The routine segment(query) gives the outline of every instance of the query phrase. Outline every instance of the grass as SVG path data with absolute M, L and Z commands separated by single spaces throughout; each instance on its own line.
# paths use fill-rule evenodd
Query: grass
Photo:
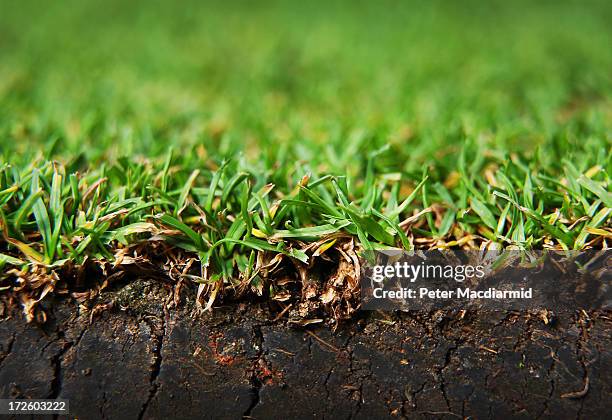
M 353 241 L 360 248 L 454 248 L 501 247 L 577 249 L 606 248 L 612 234 L 611 150 L 612 92 L 612 8 L 608 2 L 503 3 L 386 2 L 353 6 L 340 2 L 311 2 L 307 5 L 278 1 L 255 7 L 238 1 L 224 6 L 195 2 L 182 5 L 93 2 L 3 5 L 0 28 L 0 267 L 5 266 L 1 288 L 30 286 L 36 299 L 44 289 L 32 279 L 49 278 L 62 267 L 94 261 L 113 264 L 131 254 L 141 257 L 150 238 L 195 263 L 182 267 L 181 276 L 201 284 L 199 294 L 208 295 L 211 303 L 223 290 L 268 287 L 264 268 L 278 255 L 311 267 L 313 260 Z

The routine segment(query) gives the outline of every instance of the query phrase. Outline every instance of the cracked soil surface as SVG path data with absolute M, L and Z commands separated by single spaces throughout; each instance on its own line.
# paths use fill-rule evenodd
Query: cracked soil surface
M 546 322 L 535 313 L 489 312 L 447 312 L 380 314 L 362 312 L 359 317 L 333 330 L 326 326 L 295 327 L 275 318 L 263 305 L 233 304 L 196 316 L 187 304 L 168 309 L 163 303 L 169 291 L 154 281 L 142 280 L 151 292 L 145 305 L 117 306 L 93 316 L 70 299 L 45 302 L 48 320 L 44 325 L 27 324 L 21 315 L 7 310 L 0 324 L 0 398 L 69 398 L 71 416 L 85 419 L 244 418 L 489 418 L 605 418 L 612 410 L 612 389 L 611 316 L 610 311 L 557 314 Z

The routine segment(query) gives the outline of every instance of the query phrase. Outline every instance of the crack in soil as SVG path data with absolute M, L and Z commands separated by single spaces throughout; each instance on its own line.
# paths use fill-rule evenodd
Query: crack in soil
M 251 396 L 251 400 L 250 404 L 242 415 L 243 418 L 252 418 L 251 413 L 260 402 L 260 393 L 264 383 L 257 377 L 256 369 L 259 362 L 263 357 L 263 349 L 264 337 L 260 325 L 253 325 L 253 342 L 257 349 L 257 353 L 250 377 L 251 391 L 250 389 Z
M 351 375 L 354 373 L 353 364 L 354 357 L 353 354 L 353 348 L 351 345 L 353 340 L 356 336 L 356 333 L 353 331 L 348 337 L 344 345 L 347 353 L 349 362 L 348 369 Z M 361 406 L 363 402 L 362 396 L 363 390 L 363 384 L 359 382 L 359 387 L 357 388 L 358 396 L 356 408 L 356 412 L 350 412 L 347 419 L 351 419 L 357 416 L 361 410 Z
M 99 408 L 100 415 L 102 419 L 106 419 L 108 417 L 106 417 L 104 408 L 107 404 L 106 392 L 102 392 L 102 402 Z
M 550 386 L 550 390 L 548 396 L 548 398 L 544 400 L 543 407 L 542 411 L 536 416 L 536 420 L 542 418 L 548 410 L 549 403 L 552 398 L 554 394 L 555 388 L 555 383 L 554 376 L 552 375 L 555 370 L 556 366 L 556 354 L 555 350 L 549 347 L 551 359 L 551 364 L 547 370 L 547 376 L 549 379 Z
M 456 340 L 447 350 L 445 355 L 444 364 L 437 372 L 437 380 L 439 380 L 439 387 L 446 404 L 447 408 L 452 414 L 457 415 L 454 413 L 452 413 L 452 409 L 446 390 L 446 383 L 444 375 L 444 370 L 450 365 L 451 361 L 452 353 L 457 349 L 462 342 L 461 340 Z
M 53 399 L 57 399 L 61 393 L 62 388 L 63 376 L 62 369 L 63 357 L 70 349 L 75 348 L 79 346 L 84 335 L 88 328 L 83 327 L 78 336 L 76 340 L 71 342 L 65 343 L 64 347 L 55 355 L 51 359 L 54 369 L 53 378 L 51 382 L 51 393 L 49 398 Z
M 155 339 L 152 347 L 153 353 L 153 362 L 151 368 L 150 380 L 149 381 L 150 385 L 149 394 L 140 411 L 137 419 L 142 420 L 148 408 L 150 403 L 155 397 L 160 385 L 157 381 L 163 361 L 163 349 L 164 339 L 166 335 L 166 326 L 168 313 L 164 304 L 163 313 L 161 319 L 161 332 L 155 335 Z M 152 331 L 157 330 L 153 324 L 151 327 Z
M 65 343 L 63 348 L 55 355 L 51 358 L 51 362 L 53 365 L 53 376 L 50 385 L 51 391 L 48 397 L 50 399 L 58 399 L 61 393 L 63 385 L 63 372 L 62 367 L 64 356 L 71 348 L 78 348 L 84 335 L 88 328 L 83 327 L 74 341 Z M 55 420 L 59 418 L 59 414 L 53 414 L 52 418 Z M 64 338 L 63 336 L 51 342 L 59 341 Z
M 325 390 L 326 394 L 324 399 L 329 400 L 330 396 L 330 392 L 328 386 L 328 382 L 334 370 L 334 367 L 331 367 L 326 376 L 323 383 Z
M 587 366 L 587 362 L 585 360 L 584 349 L 583 347 L 585 343 L 589 338 L 589 331 L 591 322 L 588 316 L 584 320 L 583 314 L 579 313 L 576 323 L 581 332 L 578 337 L 576 344 L 576 356 L 583 370 L 583 383 L 586 383 L 584 395 L 580 395 L 580 406 L 576 414 L 576 419 L 580 419 L 584 408 L 585 398 L 588 392 L 588 386 L 589 378 Z

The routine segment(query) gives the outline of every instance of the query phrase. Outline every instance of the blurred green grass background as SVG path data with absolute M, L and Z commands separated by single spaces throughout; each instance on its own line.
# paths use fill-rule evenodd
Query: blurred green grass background
M 364 136 L 358 150 L 347 150 L 354 156 L 390 142 L 398 151 L 394 165 L 409 171 L 435 159 L 453 162 L 460 144 L 469 137 L 485 148 L 513 151 L 531 150 L 538 143 L 549 149 L 552 160 L 593 143 L 596 149 L 610 142 L 612 75 L 612 2 L 606 1 L 527 2 L 425 1 L 336 2 L 244 1 L 214 2 L 102 1 L 14 2 L 0 1 L 0 145 L 4 159 L 15 164 L 29 160 L 38 152 L 65 160 L 82 153 L 90 163 L 121 156 L 159 156 L 172 144 L 182 148 L 204 143 L 210 155 L 231 156 L 241 149 L 254 161 L 263 155 L 272 161 L 279 148 L 290 147 L 294 155 L 333 172 L 345 168 L 347 137 Z
M 321 1 L 135 2 L 103 1 L 0 2 L 0 264 L 24 265 L 19 255 L 35 266 L 83 261 L 88 256 L 110 261 L 117 250 L 160 232 L 167 244 L 197 254 L 202 268 L 201 279 L 231 283 L 239 276 L 248 284 L 255 251 L 285 254 L 304 262 L 309 258 L 297 241 L 327 240 L 329 234 L 345 234 L 365 249 L 379 247 L 456 247 L 517 246 L 528 249 L 608 247 L 612 209 L 612 147 L 612 1 Z

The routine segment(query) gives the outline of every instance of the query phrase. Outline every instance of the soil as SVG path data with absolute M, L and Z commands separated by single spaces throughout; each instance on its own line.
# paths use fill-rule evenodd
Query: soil
M 4 315 L 0 325 L 0 398 L 64 398 L 70 400 L 70 416 L 87 419 L 242 418 L 467 418 L 605 418 L 612 410 L 611 311 L 565 313 L 450 311 L 388 313 L 360 312 L 357 317 L 334 328 L 329 325 L 295 326 L 264 303 L 232 303 L 211 312 L 197 313 L 193 304 L 195 291 L 184 288 L 179 306 L 169 305 L 171 290 L 157 280 L 138 280 L 101 296 L 93 311 L 71 298 L 54 297 L 43 303 L 47 317 L 45 324 L 26 323 L 24 317 L 4 304 Z

